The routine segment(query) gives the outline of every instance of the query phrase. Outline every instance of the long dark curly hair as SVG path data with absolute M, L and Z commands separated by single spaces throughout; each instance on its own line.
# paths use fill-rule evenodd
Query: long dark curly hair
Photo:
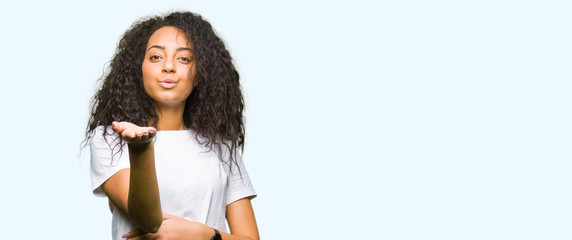
M 109 127 L 113 121 L 127 121 L 140 126 L 156 125 L 158 118 L 149 98 L 144 90 L 142 78 L 142 64 L 144 59 L 146 46 L 151 35 L 158 29 L 165 26 L 173 26 L 183 31 L 193 47 L 196 64 L 195 87 L 186 101 L 183 118 L 185 126 L 191 129 L 196 133 L 195 138 L 203 144 L 218 151 L 220 160 L 229 164 L 236 163 L 236 149 L 243 150 L 244 146 L 245 131 L 243 117 L 244 102 L 239 82 L 239 75 L 233 64 L 232 59 L 223 42 L 215 33 L 210 23 L 197 14 L 189 12 L 174 12 L 163 16 L 148 17 L 135 22 L 123 35 L 117 47 L 115 54 L 101 79 L 102 84 L 92 99 L 90 116 L 86 131 L 86 140 L 90 138 L 93 130 L 99 126 Z M 120 149 L 126 143 L 121 139 L 112 149 Z M 223 159 L 223 148 L 228 148 L 229 159 Z M 105 140 L 109 133 L 104 131 Z

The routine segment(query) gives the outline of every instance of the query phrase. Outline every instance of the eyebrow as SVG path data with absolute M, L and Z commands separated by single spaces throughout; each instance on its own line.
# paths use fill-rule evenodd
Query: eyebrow
M 179 47 L 181 48 L 177 48 L 176 51 L 182 51 L 187 50 L 191 52 L 193 52 L 193 49 L 186 47 Z M 165 46 L 155 45 L 151 46 L 148 50 L 148 51 L 153 48 L 156 48 L 164 50 L 166 49 Z

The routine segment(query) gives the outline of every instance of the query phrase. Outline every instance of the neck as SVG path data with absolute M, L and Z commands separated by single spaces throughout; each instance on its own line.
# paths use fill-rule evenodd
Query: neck
M 158 121 L 156 127 L 158 131 L 165 130 L 184 130 L 188 128 L 184 124 L 183 118 L 184 106 L 180 107 L 169 107 L 155 108 L 158 116 Z

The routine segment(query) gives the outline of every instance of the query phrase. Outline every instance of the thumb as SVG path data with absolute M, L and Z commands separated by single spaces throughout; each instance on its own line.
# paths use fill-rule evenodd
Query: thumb
M 119 122 L 115 121 L 113 121 L 112 124 L 112 129 L 117 132 L 120 133 L 124 131 L 125 130 L 125 126 Z

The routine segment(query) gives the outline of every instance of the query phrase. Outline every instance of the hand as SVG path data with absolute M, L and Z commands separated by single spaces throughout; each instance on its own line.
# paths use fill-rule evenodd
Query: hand
M 151 127 L 140 127 L 136 125 L 129 122 L 117 122 L 113 121 L 112 126 L 113 130 L 120 134 L 122 138 L 130 144 L 138 145 L 147 143 L 151 141 L 157 132 L 155 128 Z
M 163 221 L 158 232 L 154 234 L 148 233 L 138 227 L 125 234 L 122 237 L 132 240 L 162 239 L 185 240 L 201 240 L 210 239 L 214 235 L 214 231 L 209 227 L 203 224 L 197 222 L 191 221 L 175 216 L 167 214 L 163 214 Z

